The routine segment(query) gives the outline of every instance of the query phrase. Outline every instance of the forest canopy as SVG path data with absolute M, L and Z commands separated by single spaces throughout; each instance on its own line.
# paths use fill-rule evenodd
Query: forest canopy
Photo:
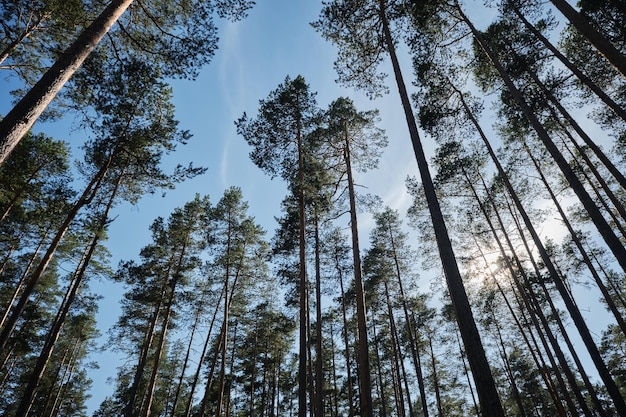
M 0 75 L 5 79 L 0 135 L 0 414 L 10 417 L 43 416 L 199 417 L 204 416 L 399 416 L 626 416 L 626 19 L 625 1 L 326 0 L 305 5 L 244 0 L 106 0 L 0 0 Z

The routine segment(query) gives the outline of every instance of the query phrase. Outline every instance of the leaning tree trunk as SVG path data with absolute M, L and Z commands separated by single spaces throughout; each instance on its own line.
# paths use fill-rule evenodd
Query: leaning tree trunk
M 539 39 L 546 48 L 551 51 L 554 56 L 565 66 L 585 85 L 612 110 L 623 120 L 626 121 L 626 111 L 612 99 L 608 95 L 608 94 L 586 75 L 564 55 L 538 30 L 530 23 L 515 5 L 510 2 L 512 9 L 520 20 L 522 21 L 526 28 L 530 30 L 537 39 Z
M 8 316 L 0 333 L 0 352 L 4 350 L 11 335 L 19 319 L 25 308 L 29 298 L 51 261 L 65 234 L 81 209 L 91 202 L 99 190 L 115 155 L 114 151 L 87 186 L 80 197 L 70 210 L 66 215 L 64 220 L 50 244 L 47 250 L 25 285 L 19 300 L 12 310 L 10 315 Z
M 81 261 L 80 267 L 71 281 L 64 299 L 45 341 L 44 346 L 39 356 L 32 372 L 27 386 L 24 392 L 19 406 L 15 413 L 15 417 L 26 417 L 32 405 L 36 390 L 42 378 L 44 372 L 52 355 L 54 347 L 60 335 L 63 325 L 73 303 L 84 278 L 89 264 L 98 245 L 112 208 L 120 185 L 125 174 L 121 173 L 116 182 L 106 207 L 100 217 L 97 229 L 85 255 Z
M 397 57 L 385 11 L 385 0 L 380 0 L 380 16 L 382 21 L 385 41 L 392 63 L 397 84 L 409 130 L 412 144 L 418 165 L 423 187 L 431 217 L 438 248 L 448 288 L 474 380 L 484 417 L 503 417 L 504 413 L 496 387 L 476 325 L 456 260 L 443 215 L 441 210 L 418 131 L 417 126 Z
M 482 35 L 474 26 L 457 3 L 457 11 L 472 33 L 476 40 L 488 57 L 509 90 L 512 96 L 546 148 L 559 167 L 571 187 L 581 202 L 609 248 L 622 268 L 626 271 L 626 250 L 610 226 L 602 216 L 602 214 L 570 166 L 548 134 L 546 130 L 523 97 L 521 92 L 514 84 L 506 71 Z M 626 416 L 626 404 L 623 412 Z
M 579 251 L 594 280 L 598 286 L 610 311 L 612 312 L 622 332 L 626 335 L 626 324 L 607 288 L 603 282 L 592 262 L 587 252 L 570 222 L 564 210 L 558 200 L 546 178 L 542 171 L 538 161 L 532 154 L 525 144 L 526 151 L 534 165 L 558 212 L 563 222 L 571 236 L 573 242 Z
M 558 165 L 594 222 L 611 250 L 622 267 L 626 270 L 626 250 L 601 214 L 599 210 L 567 162 L 521 95 L 485 40 L 457 4 L 459 13 L 487 55 L 507 86 L 513 97 Z M 579 310 L 574 304 L 523 207 L 513 192 L 511 196 L 529 231 L 545 265 L 553 279 L 556 286 L 582 338 L 615 406 L 619 415 L 626 415 L 626 403 L 606 366 L 600 354 L 588 328 Z M 512 189 L 510 184 L 504 182 L 508 189 Z M 494 153 L 491 149 L 490 154 Z
M 588 41 L 626 78 L 626 57 L 615 48 L 608 39 L 599 32 L 578 12 L 565 0 L 550 0 L 551 2 Z
M 79 67 L 119 18 L 133 2 L 133 0 L 112 0 L 102 13 L 93 21 L 91 25 L 82 32 L 74 42 L 31 89 L 0 122 L 0 165 L 2 165 L 10 153 L 65 84 L 73 75 Z

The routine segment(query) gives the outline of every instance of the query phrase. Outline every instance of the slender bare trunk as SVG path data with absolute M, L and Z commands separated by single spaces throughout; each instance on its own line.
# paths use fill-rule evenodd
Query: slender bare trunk
M 558 165 L 594 222 L 609 247 L 622 267 L 626 270 L 626 250 L 611 228 L 602 216 L 597 207 L 571 168 L 533 112 L 523 98 L 481 34 L 476 29 L 457 3 L 458 11 L 497 70 L 524 114 L 531 124 Z M 579 310 L 574 304 L 556 270 L 532 224 L 519 200 L 512 194 L 516 207 L 522 216 L 527 229 L 531 235 L 536 246 L 576 326 L 603 382 L 619 414 L 626 415 L 626 403 L 606 366 L 600 354 L 588 328 Z M 511 187 L 504 175 L 506 188 Z
M 367 316 L 366 312 L 359 244 L 355 193 L 353 176 L 351 164 L 350 146 L 348 134 L 346 125 L 344 124 L 345 145 L 344 152 L 344 158 L 346 165 L 350 210 L 350 218 L 352 237 L 352 242 L 353 264 L 356 305 L 358 336 L 358 344 L 357 357 L 359 365 L 359 372 L 361 411 L 361 417 L 373 417 L 372 389 L 369 354 L 367 335 Z
M 484 417 L 503 417 L 504 413 L 499 396 L 476 325 L 455 256 L 429 170 L 406 87 L 402 75 L 386 15 L 386 0 L 380 0 L 380 15 L 382 22 L 384 40 L 390 56 L 398 89 L 409 130 L 411 141 L 416 158 L 425 195 L 431 217 L 440 256 L 449 292 L 474 379 Z

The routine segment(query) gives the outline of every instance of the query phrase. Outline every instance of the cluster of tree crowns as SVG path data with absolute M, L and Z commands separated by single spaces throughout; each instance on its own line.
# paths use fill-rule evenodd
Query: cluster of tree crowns
M 26 94 L 0 123 L 0 222 L 1 234 L 0 410 L 7 416 L 84 415 L 89 389 L 89 354 L 96 349 L 98 297 L 89 290 L 89 281 L 98 276 L 129 287 L 108 344 L 127 358 L 115 379 L 115 390 L 94 414 L 99 416 L 304 415 L 626 416 L 625 300 L 626 178 L 621 174 L 626 116 L 626 4 L 623 0 L 580 1 L 576 9 L 565 1 L 489 1 L 496 17 L 484 31 L 476 27 L 463 2 L 455 1 L 327 0 L 313 28 L 338 47 L 337 69 L 340 82 L 363 90 L 374 99 L 390 88 L 379 67 L 390 58 L 420 176 L 406 183 L 415 201 L 407 215 L 420 240 L 409 242 L 398 212 L 369 205 L 376 221 L 367 250 L 360 251 L 354 170 L 374 168 L 387 140 L 376 126 L 377 112 L 359 112 L 348 98 L 340 98 L 321 111 L 303 77 L 288 78 L 261 102 L 256 116 L 239 118 L 236 129 L 252 147 L 251 160 L 271 176 L 280 176 L 289 186 L 277 232 L 270 243 L 249 213 L 240 191 L 231 187 L 215 205 L 201 195 L 151 226 L 153 241 L 142 249 L 138 259 L 110 268 L 104 243 L 114 206 L 205 172 L 189 164 L 166 174 L 160 167 L 161 158 L 191 137 L 175 120 L 168 78 L 194 77 L 218 47 L 213 17 L 243 18 L 253 1 L 109 1 L 0 1 L 3 24 L 0 66 L 24 79 Z M 92 137 L 83 144 L 84 160 L 71 171 L 67 144 L 27 131 L 65 84 L 59 103 L 73 110 Z M 435 310 L 414 282 L 419 260 L 408 243 L 414 243 L 445 279 L 443 308 Z M 581 287 L 592 288 L 608 311 L 610 323 L 606 329 L 593 328 L 575 301 Z M 403 43 L 412 61 L 416 92 L 409 96 L 396 50 Z M 559 243 L 539 236 L 547 217 L 557 216 L 565 237 Z M 439 145 L 429 170 L 418 127 Z M 592 108 L 592 120 L 601 130 L 592 134 L 575 109 Z M 597 143 L 606 138 L 615 140 L 609 157 Z M 496 115 L 482 115 L 485 103 L 493 107 Z M 287 296 L 284 305 L 276 299 L 277 287 Z

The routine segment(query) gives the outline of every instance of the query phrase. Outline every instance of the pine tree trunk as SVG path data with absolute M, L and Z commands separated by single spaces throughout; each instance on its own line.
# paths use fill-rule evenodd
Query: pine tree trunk
M 193 345 L 195 335 L 200 319 L 203 310 L 204 298 L 200 300 L 201 306 L 197 309 L 189 338 L 189 340 L 180 372 L 179 380 L 176 389 L 172 403 L 171 417 L 175 417 L 180 396 L 181 391 L 188 365 Z
M 229 305 L 232 300 L 228 297 L 231 268 L 231 247 L 232 229 L 229 211 L 228 216 L 228 222 L 226 256 L 226 269 L 224 279 L 225 298 L 223 323 L 222 332 L 223 332 L 221 348 L 221 362 L 218 392 L 216 417 L 221 417 L 222 406 L 224 393 L 224 388 L 226 364 L 226 354 L 228 346 L 228 333 Z
M 71 224 L 81 209 L 92 201 L 99 189 L 111 163 L 114 155 L 113 153 L 87 186 L 80 197 L 67 214 L 63 222 L 60 226 L 55 236 L 52 240 L 47 250 L 25 285 L 19 300 L 6 320 L 0 334 L 0 352 L 4 350 L 11 335 L 14 330 L 18 320 L 23 312 L 30 296 L 50 263 L 65 234 L 69 229 Z
M 387 306 L 387 311 L 390 328 L 391 350 L 395 364 L 394 368 L 396 372 L 397 383 L 395 387 L 397 392 L 397 412 L 398 416 L 406 417 L 406 412 L 404 406 L 404 396 L 402 386 L 402 380 L 400 364 L 401 361 L 399 353 L 399 344 L 397 338 L 397 332 L 395 322 L 388 285 L 386 278 L 383 278 L 384 287 Z
M 321 285 L 321 273 L 320 250 L 319 225 L 319 220 L 316 212 L 314 220 L 315 258 L 316 296 L 316 353 L 315 372 L 316 404 L 316 417 L 324 417 L 324 400 L 323 383 L 324 379 L 323 368 L 323 350 L 322 327 Z
M 524 268 L 518 258 L 513 245 L 507 233 L 502 219 L 499 212 L 498 208 L 494 206 L 494 213 L 504 236 L 507 246 L 513 255 L 512 258 L 515 262 L 518 271 L 516 271 L 511 262 L 511 255 L 507 254 L 501 241 L 494 225 L 478 195 L 473 183 L 466 174 L 466 181 L 479 205 L 481 211 L 487 222 L 497 244 L 501 254 L 510 273 L 510 277 L 514 282 L 519 294 L 524 302 L 524 308 L 531 314 L 531 319 L 540 338 L 553 369 L 558 369 L 557 365 L 551 353 L 547 342 L 539 324 L 539 320 L 538 316 L 542 318 L 541 322 L 546 328 L 546 332 L 550 333 L 541 311 L 537 311 L 532 305 L 531 299 L 534 299 L 533 294 L 527 294 L 518 274 L 521 274 L 524 281 L 528 282 Z M 567 392 L 565 385 L 559 372 L 555 374 L 564 394 Z M 563 407 L 555 397 L 555 405 L 558 408 Z M 559 415 L 565 416 L 564 410 Z M 559 349 L 558 344 L 556 344 L 555 349 Z M 571 407 L 571 401 L 566 398 Z M 487 188 L 483 182 L 483 186 L 486 190 Z M 551 342 L 556 339 L 550 338 Z
M 626 57 L 613 46 L 610 41 L 599 32 L 578 12 L 565 0 L 549 0 L 586 39 L 626 78 Z
M 511 8 L 523 23 L 533 34 L 536 38 L 540 40 L 545 47 L 552 52 L 555 57 L 566 67 L 585 85 L 612 110 L 623 120 L 626 121 L 626 111 L 612 99 L 592 80 L 587 76 L 552 44 L 546 37 L 531 24 L 513 3 L 514 2 L 508 1 Z
M 526 417 L 526 413 L 522 402 L 520 393 L 518 387 L 511 369 L 505 345 L 498 322 L 498 320 L 495 315 L 495 313 L 492 309 L 491 313 L 492 315 L 492 321 L 494 324 L 498 338 L 500 350 L 501 355 L 505 369 L 505 372 L 510 382 L 516 404 L 517 404 L 520 417 Z
M 476 417 L 480 417 L 480 414 L 478 402 L 477 402 L 469 372 L 466 363 L 465 358 L 465 354 L 458 332 L 456 330 L 455 335 L 459 351 L 459 355 L 463 364 L 463 372 L 466 377 L 468 386 L 472 400 L 474 410 Z
M 21 289 L 25 283 L 31 268 L 37 257 L 48 235 L 48 231 L 46 231 L 45 235 L 41 238 L 35 250 L 29 260 L 22 273 L 18 282 L 14 285 L 14 289 L 11 297 L 8 303 L 7 303 L 5 311 L 1 320 L 0 321 L 0 328 L 3 327 L 8 316 L 15 301 L 20 293 Z
M 583 399 L 577 386 L 575 378 L 568 364 L 560 346 L 550 327 L 538 301 L 537 297 L 518 257 L 515 255 L 516 264 L 523 277 L 525 285 L 521 285 L 519 288 L 520 293 L 524 294 L 527 292 L 529 302 L 527 306 L 531 315 L 536 315 L 540 321 L 561 366 L 582 408 L 585 415 L 589 417 L 591 413 Z M 515 201 L 519 203 L 519 199 L 512 188 L 508 179 L 501 169 L 501 166 L 496 158 L 494 161 L 499 168 L 499 174 L 502 176 L 508 192 Z M 504 224 L 499 212 L 492 203 L 499 224 L 502 230 L 505 230 Z M 569 395 L 565 395 L 565 399 L 573 414 L 576 409 Z M 540 241 L 533 240 L 538 250 L 545 253 L 545 249 Z M 505 234 L 508 246 L 513 253 L 516 253 L 507 235 Z M 524 243 L 526 242 L 523 232 L 518 224 L 519 235 Z M 567 392 L 561 378 L 558 372 L 557 377 L 563 388 L 564 393 Z M 488 194 L 490 194 L 482 176 L 481 179 L 483 187 Z M 528 217 L 522 207 L 516 203 L 516 207 L 524 213 L 521 215 Z M 541 276 L 539 271 L 533 261 L 533 265 L 535 265 L 535 272 L 537 277 Z M 532 257 L 529 247 L 525 245 L 529 257 Z M 549 262 L 555 272 L 556 271 L 549 258 L 544 263 Z M 513 209 L 509 206 L 512 216 L 514 216 Z M 552 279 L 561 279 L 559 274 Z M 534 228 L 529 232 L 536 234 Z M 526 228 L 533 227 L 528 223 Z M 536 328 L 539 333 L 539 327 L 536 323 Z M 548 352 L 548 348 L 544 341 L 545 348 Z M 488 200 L 493 201 L 490 195 Z
M 602 294 L 606 303 L 616 320 L 623 333 L 626 334 L 626 324 L 607 288 L 604 284 L 592 262 L 587 252 L 570 222 L 568 218 L 541 169 L 538 160 L 532 154 L 525 144 L 526 150 L 540 176 L 541 180 L 549 194 L 556 208 L 574 243 L 581 255 L 585 264 L 590 272 Z
M 355 192 L 354 187 L 354 182 L 351 164 L 350 143 L 346 124 L 344 122 L 344 132 L 345 138 L 344 157 L 346 168 L 350 208 L 350 221 L 351 225 L 354 281 L 355 289 L 358 335 L 358 344 L 357 357 L 359 365 L 360 399 L 361 417 L 373 417 L 372 388 L 367 331 L 367 317 L 365 303 L 359 243 Z
M 10 153 L 32 126 L 40 115 L 95 47 L 119 18 L 133 2 L 133 0 L 112 0 L 101 14 L 83 31 L 69 48 L 65 51 L 42 77 L 0 122 L 0 165 L 2 165 Z
M 215 309 L 211 320 L 203 348 L 198 361 L 198 365 L 191 384 L 189 391 L 189 395 L 185 411 L 183 415 L 185 417 L 190 417 L 192 409 L 194 395 L 197 384 L 200 377 L 203 361 L 206 356 L 209 344 L 211 339 L 213 327 L 220 307 L 221 301 L 223 298 L 225 289 L 223 287 L 219 297 L 216 301 Z
M 348 324 L 346 308 L 346 300 L 343 281 L 343 275 L 338 265 L 338 260 L 335 259 L 340 285 L 341 304 L 343 323 L 342 333 L 344 341 L 344 353 L 346 364 L 346 374 L 347 380 L 348 400 L 349 412 L 348 417 L 355 417 L 353 385 L 351 368 L 350 353 L 350 347 L 348 333 Z
M 15 414 L 16 417 L 26 417 L 32 405 L 36 389 L 40 382 L 44 372 L 52 355 L 55 344 L 59 337 L 69 311 L 77 295 L 92 257 L 99 243 L 102 231 L 105 229 L 108 218 L 124 175 L 122 172 L 116 182 L 106 207 L 100 217 L 97 229 L 85 255 L 81 262 L 80 268 L 73 278 L 68 289 L 64 300 L 60 307 L 51 329 L 48 334 L 43 348 L 32 372 L 18 408 Z
M 421 365 L 419 358 L 418 348 L 415 340 L 413 327 L 408 310 L 406 296 L 404 290 L 401 271 L 396 249 L 395 241 L 395 237 L 390 227 L 388 227 L 389 236 L 393 255 L 396 275 L 398 282 L 402 304 L 409 339 L 409 343 L 413 362 L 416 373 L 420 395 L 420 400 L 422 408 L 423 417 L 429 417 L 425 387 Z
M 540 353 L 539 346 L 532 331 L 527 332 L 517 316 L 504 290 L 493 273 L 491 273 L 491 277 L 503 299 L 512 318 L 513 318 L 517 328 L 524 341 L 543 380 L 546 388 L 550 394 L 560 417 L 565 417 L 566 414 L 553 381 L 548 373 L 551 367 L 547 365 L 543 357 Z M 495 231 L 491 223 L 490 228 L 497 242 L 501 255 L 505 260 L 506 265 L 511 277 L 516 273 L 515 272 L 511 262 L 505 254 L 503 246 Z M 490 265 L 487 259 L 476 240 L 475 241 L 476 245 L 484 262 L 486 269 Z M 519 299 L 519 295 L 515 294 L 516 298 L 521 309 L 526 308 L 530 311 Z M 538 323 L 533 319 L 532 323 L 538 331 Z M 514 286 L 517 286 L 517 282 L 512 278 L 515 282 Z M 557 368 L 554 364 L 551 368 Z M 524 293 L 523 297 L 527 297 Z
M 626 250 L 591 198 L 574 172 L 558 149 L 537 117 L 525 101 L 521 93 L 514 84 L 480 32 L 476 29 L 457 4 L 457 10 L 463 20 L 471 30 L 475 38 L 489 58 L 525 116 L 529 121 L 544 145 L 561 170 L 563 174 L 583 205 L 602 236 L 622 268 L 626 271 Z M 617 390 L 612 387 L 609 391 L 612 397 L 618 394 Z M 617 398 L 613 399 L 624 404 L 623 399 Z M 622 410 L 626 416 L 626 404 Z
M 432 222 L 446 280 L 455 313 L 474 379 L 484 417 L 503 417 L 504 413 L 496 387 L 476 325 L 450 240 L 429 170 L 406 88 L 395 51 L 395 47 L 391 35 L 386 16 L 385 0 L 380 0 L 380 15 L 382 22 L 385 43 L 391 59 L 397 84 L 408 126 L 413 149 L 415 154 Z
M 433 386 L 435 393 L 437 409 L 440 417 L 445 415 L 443 411 L 442 405 L 441 392 L 439 384 L 439 380 L 437 372 L 436 361 L 432 341 L 432 337 L 429 333 L 427 337 L 430 351 L 431 364 L 432 370 Z
M 167 285 L 165 284 L 161 287 L 161 292 L 157 304 L 154 309 L 152 317 L 150 321 L 150 326 L 148 331 L 144 338 L 143 344 L 139 355 L 139 359 L 132 382 L 127 395 L 127 402 L 122 412 L 124 417 L 136 417 L 138 414 L 135 404 L 138 396 L 139 388 L 144 372 L 148 360 L 149 352 L 152 347 L 159 318 L 166 293 Z
M 308 285 L 306 271 L 306 236 L 304 174 L 304 154 L 301 121 L 299 117 L 297 120 L 297 136 L 298 168 L 298 195 L 299 247 L 299 300 L 300 304 L 299 309 L 299 364 L 298 385 L 299 383 L 298 417 L 306 417 L 307 413 L 307 373 L 308 319 L 308 293 L 307 289 Z
M 508 75 L 491 50 L 483 37 L 464 14 L 457 2 L 458 11 L 495 67 L 523 112 L 558 165 L 594 222 L 609 247 L 622 267 L 626 270 L 626 250 L 605 220 L 565 159 L 558 150 L 537 118 L 528 106 Z M 526 227 L 531 235 L 544 263 L 553 279 L 556 286 L 560 293 L 603 382 L 619 414 L 626 415 L 626 404 L 604 362 L 581 314 L 572 301 L 541 241 L 535 231 L 520 201 L 512 194 L 516 207 L 522 216 Z M 506 186 L 511 192 L 512 188 L 504 176 Z M 493 149 L 489 152 L 493 159 Z
M 540 283 L 542 289 L 555 321 L 575 363 L 586 387 L 598 412 L 604 415 L 604 407 L 599 400 L 579 358 L 560 317 L 559 313 L 545 284 L 541 277 L 539 269 L 534 259 L 531 248 L 529 246 L 524 235 L 520 224 L 516 217 L 512 214 L 522 240 Z M 571 388 L 585 415 L 591 417 L 592 414 L 588 407 L 579 387 L 576 379 L 573 374 L 566 372 Z M 568 365 L 567 369 L 571 369 Z
M 385 385 L 382 380 L 383 374 L 379 352 L 379 342 L 376 330 L 375 320 L 372 320 L 372 330 L 374 339 L 374 343 L 375 359 L 378 377 L 379 398 L 381 404 L 379 413 L 381 417 L 387 417 L 387 399 L 385 391 Z

